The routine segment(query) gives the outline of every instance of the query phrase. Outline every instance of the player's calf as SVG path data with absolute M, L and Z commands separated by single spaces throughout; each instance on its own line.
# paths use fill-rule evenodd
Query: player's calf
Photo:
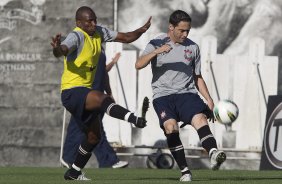
M 108 97 L 103 100 L 101 108 L 108 114 L 108 115 L 118 119 L 127 121 L 133 123 L 136 127 L 140 128 L 144 128 L 146 125 L 146 121 L 144 118 L 140 117 L 136 117 L 133 113 L 119 105 L 115 103 L 113 99 L 109 97 Z

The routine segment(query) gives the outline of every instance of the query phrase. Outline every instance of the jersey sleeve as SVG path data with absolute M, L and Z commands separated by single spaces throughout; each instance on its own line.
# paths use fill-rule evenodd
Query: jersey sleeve
M 146 46 L 144 50 L 141 55 L 142 56 L 146 55 L 152 52 L 156 49 L 156 47 L 152 41 L 150 41 Z
M 145 48 L 145 49 L 141 55 L 141 56 L 146 55 L 154 51 L 155 50 L 168 42 L 168 39 L 166 35 L 167 34 L 163 34 L 151 40 L 150 41 Z
M 83 40 L 84 35 L 79 32 L 72 32 L 68 34 L 66 38 L 62 41 L 61 45 L 65 45 L 69 50 L 69 54 L 78 49 L 81 42 L 81 40 Z
M 99 32 L 102 37 L 102 41 L 105 42 L 111 42 L 115 40 L 117 36 L 118 32 L 117 34 L 117 31 L 114 31 L 109 29 L 105 27 L 100 26 L 96 26 L 96 31 Z
M 196 75 L 200 75 L 201 73 L 201 61 L 200 50 L 198 46 L 199 45 L 195 45 L 195 58 L 194 62 L 195 66 L 195 73 Z

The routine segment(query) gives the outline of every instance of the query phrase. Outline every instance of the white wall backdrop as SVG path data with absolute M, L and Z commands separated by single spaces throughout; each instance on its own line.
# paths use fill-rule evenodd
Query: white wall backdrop
M 278 64 L 280 53 L 277 48 L 281 47 L 282 37 L 279 33 L 282 27 L 282 1 L 270 0 L 271 1 L 259 0 L 222 1 L 218 0 L 193 0 L 189 1 L 181 0 L 167 0 L 161 1 L 145 0 L 141 2 L 130 0 L 118 1 L 118 20 L 117 25 L 119 31 L 126 31 L 134 29 L 145 23 L 149 16 L 153 16 L 151 28 L 132 45 L 142 51 L 145 47 L 149 40 L 159 33 L 167 31 L 169 15 L 176 9 L 181 9 L 187 11 L 192 18 L 192 29 L 188 37 L 197 43 L 201 46 L 203 67 L 202 71 L 215 102 L 218 100 L 209 68 L 209 62 L 212 61 L 221 99 L 229 98 L 235 101 L 240 109 L 240 114 L 238 119 L 234 124 L 232 128 L 236 132 L 236 148 L 249 148 L 260 149 L 262 142 L 262 134 L 264 126 L 266 109 L 265 104 L 268 95 L 275 95 L 279 89 L 279 76 Z M 142 130 L 141 143 L 151 145 L 158 139 L 164 139 L 162 132 L 158 126 L 158 121 L 152 106 L 146 116 L 149 120 L 148 127 Z M 139 72 L 138 84 L 138 104 L 141 104 L 144 96 L 152 97 L 150 85 L 151 79 L 151 74 L 150 65 Z M 193 129 L 188 127 L 183 129 L 184 135 L 182 135 L 186 146 L 198 146 L 198 140 Z M 222 146 L 222 137 L 225 131 L 225 127 L 219 123 L 211 124 L 212 130 L 216 136 L 219 146 Z M 262 80 L 265 96 L 263 97 L 262 87 L 258 77 L 257 66 L 258 66 Z M 126 58 L 131 62 L 135 62 L 136 58 Z M 273 55 L 279 57 L 269 57 Z M 128 68 L 128 70 L 133 70 L 133 68 Z M 208 47 L 213 50 L 207 50 Z

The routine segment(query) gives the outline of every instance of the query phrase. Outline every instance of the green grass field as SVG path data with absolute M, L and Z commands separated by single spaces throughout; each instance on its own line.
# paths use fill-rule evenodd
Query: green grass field
M 112 184 L 116 183 L 121 184 L 150 183 L 160 183 L 165 184 L 178 183 L 179 175 L 179 170 L 166 170 L 144 169 L 134 169 L 129 168 L 125 169 L 85 169 L 86 176 L 93 180 L 86 183 Z M 259 184 L 282 184 L 282 171 L 237 171 L 225 170 L 221 171 L 201 170 L 193 170 L 193 183 L 202 183 L 227 184 L 232 183 Z M 45 184 L 81 183 L 85 183 L 85 181 L 66 181 L 62 178 L 66 168 L 41 168 L 19 167 L 0 167 L 0 184 L 14 184 L 18 183 L 25 184 Z

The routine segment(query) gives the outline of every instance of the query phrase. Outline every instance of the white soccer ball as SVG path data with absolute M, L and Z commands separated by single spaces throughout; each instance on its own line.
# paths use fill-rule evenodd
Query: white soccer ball
M 214 116 L 218 122 L 222 123 L 223 124 L 232 124 L 237 118 L 239 114 L 239 110 L 237 106 L 233 101 L 229 100 L 220 100 L 215 106 L 213 110 Z

